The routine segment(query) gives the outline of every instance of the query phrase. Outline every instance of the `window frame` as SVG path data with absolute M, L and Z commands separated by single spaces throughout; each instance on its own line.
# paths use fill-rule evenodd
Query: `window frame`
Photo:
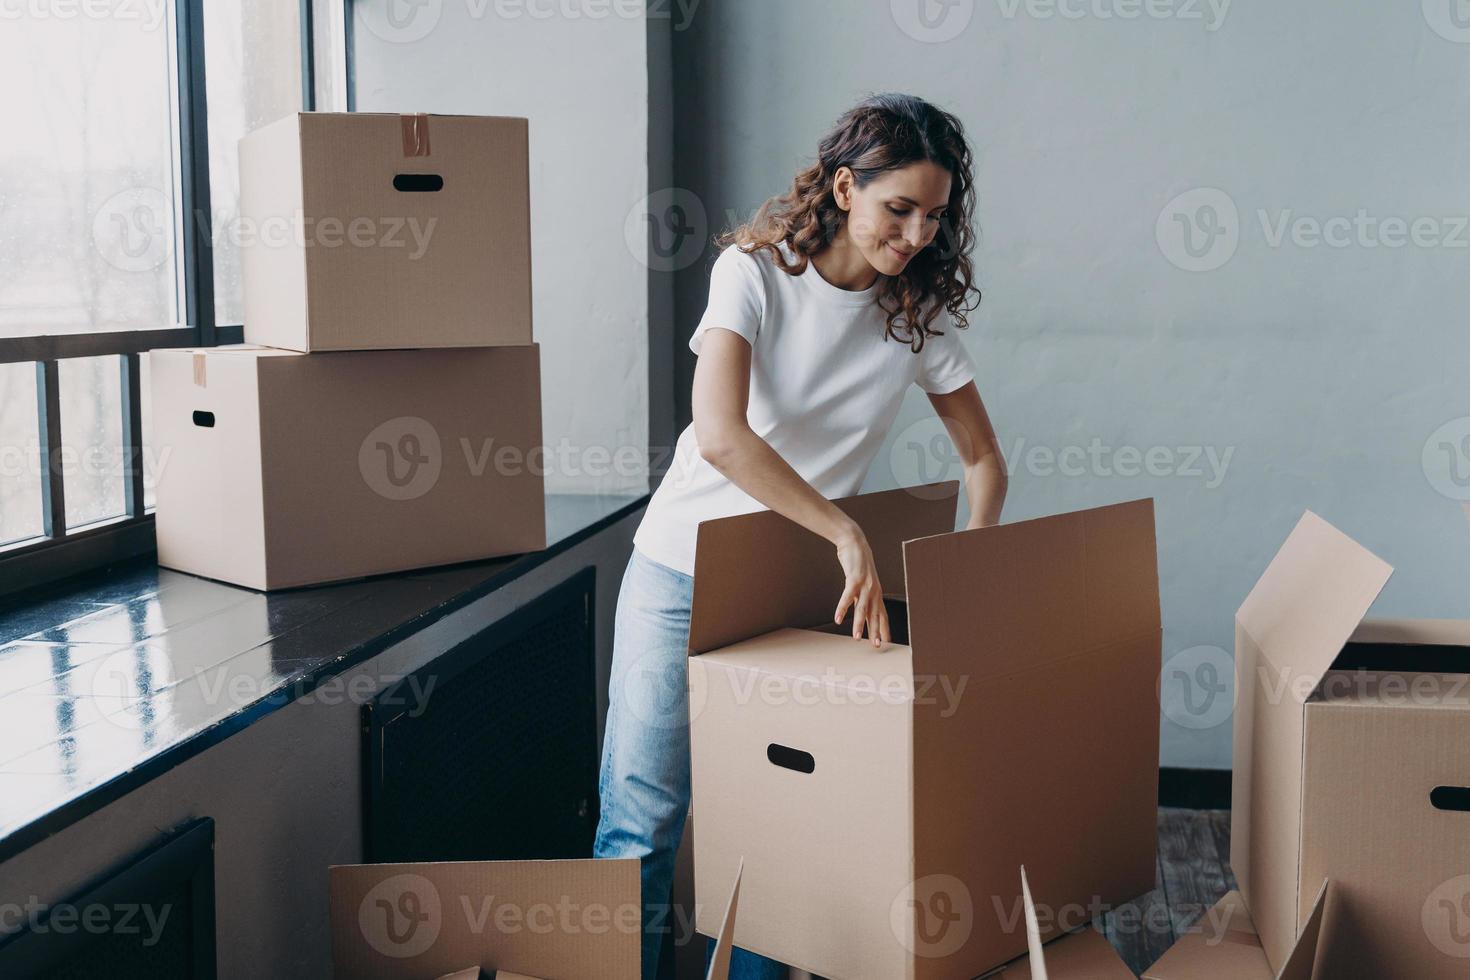
M 207 97 L 205 82 L 204 0 L 175 0 L 175 25 L 179 166 L 182 216 L 181 259 L 184 326 L 137 330 L 0 338 L 0 363 L 35 362 L 38 441 L 44 455 L 41 464 L 42 536 L 0 547 L 0 598 L 86 571 L 156 551 L 154 517 L 144 506 L 140 355 L 155 348 L 240 343 L 244 337 L 242 324 L 216 324 L 211 216 Z M 59 361 L 68 358 L 119 354 L 122 396 L 125 509 L 121 516 L 69 531 L 65 522 L 65 478 L 62 472 Z M 299 0 L 303 110 L 315 109 L 316 51 L 312 0 Z M 352 0 L 340 0 L 343 8 L 343 38 L 347 109 L 353 109 Z

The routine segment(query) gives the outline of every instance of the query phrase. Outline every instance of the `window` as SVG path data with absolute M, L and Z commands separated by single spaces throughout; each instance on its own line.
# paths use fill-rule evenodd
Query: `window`
M 250 130 L 301 108 L 346 109 L 347 77 L 344 0 L 306 0 L 267 4 L 252 0 L 136 0 L 8 4 L 0 0 L 0 99 L 7 135 L 0 143 L 0 595 L 152 548 L 152 462 L 148 449 L 147 351 L 154 347 L 239 341 L 242 311 L 238 248 L 236 141 Z

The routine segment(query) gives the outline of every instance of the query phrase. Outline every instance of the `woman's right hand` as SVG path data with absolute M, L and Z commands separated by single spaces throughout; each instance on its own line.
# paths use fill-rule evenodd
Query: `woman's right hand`
M 835 612 L 835 622 L 840 624 L 850 608 L 853 612 L 853 639 L 862 639 L 865 629 L 875 648 L 880 648 L 890 640 L 889 624 L 883 600 L 883 591 L 869 543 L 861 529 L 854 524 L 836 541 L 837 557 L 845 576 L 845 588 Z
M 750 340 L 730 329 L 715 327 L 707 330 L 696 366 L 692 394 L 693 423 L 700 456 L 738 488 L 763 505 L 834 544 L 845 578 L 845 587 L 834 617 L 839 626 L 850 608 L 854 612 L 853 637 L 860 640 L 865 632 L 879 649 L 890 637 L 882 590 L 869 543 L 858 524 L 816 490 L 760 436 L 751 429 L 748 418 L 753 351 Z

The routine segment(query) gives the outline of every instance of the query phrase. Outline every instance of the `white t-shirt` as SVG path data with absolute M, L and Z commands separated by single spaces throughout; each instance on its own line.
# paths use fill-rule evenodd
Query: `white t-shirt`
M 719 256 L 712 269 L 707 309 L 688 345 L 698 355 L 706 331 L 721 327 L 743 336 L 753 347 L 747 419 L 750 427 L 823 496 L 832 499 L 857 493 L 897 414 L 908 386 L 916 384 L 927 393 L 948 394 L 974 379 L 974 366 L 945 312 L 933 323 L 944 335 L 928 337 L 919 355 L 903 342 L 885 339 L 886 315 L 876 302 L 878 284 L 861 292 L 841 289 L 824 280 L 810 261 L 800 277 L 781 271 L 767 251 L 747 253 L 732 245 Z M 698 523 L 702 521 L 765 509 L 700 456 L 692 423 L 680 435 L 668 472 L 652 498 L 635 537 L 635 547 L 651 560 L 692 576 Z

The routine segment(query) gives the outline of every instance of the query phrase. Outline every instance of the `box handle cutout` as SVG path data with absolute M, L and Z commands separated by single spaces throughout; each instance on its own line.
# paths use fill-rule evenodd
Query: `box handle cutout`
M 215 426 L 215 415 L 213 412 L 196 410 L 192 414 L 192 419 L 195 425 L 200 427 L 211 428 Z
M 815 767 L 815 759 L 810 753 L 775 743 L 768 744 L 767 754 L 768 760 L 777 766 L 799 772 L 809 774 L 813 772 Z
M 445 182 L 440 174 L 420 174 L 406 173 L 394 175 L 393 184 L 395 189 L 401 192 L 436 192 L 441 190 Z
M 1430 802 L 1437 809 L 1447 811 L 1470 812 L 1470 787 L 1440 786 L 1433 789 L 1430 794 Z

